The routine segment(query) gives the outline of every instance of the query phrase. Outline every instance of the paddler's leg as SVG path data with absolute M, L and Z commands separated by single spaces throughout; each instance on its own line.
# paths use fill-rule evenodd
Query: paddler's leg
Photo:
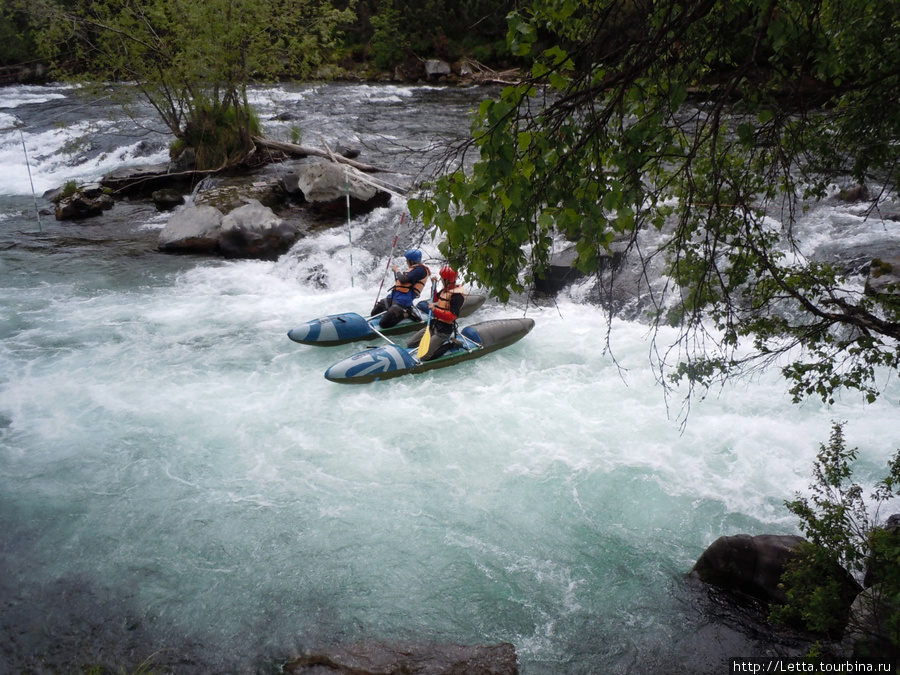
M 374 316 L 381 313 L 385 312 L 388 306 L 388 301 L 386 297 L 376 302 L 370 315 L 370 316 Z
M 421 361 L 427 361 L 436 358 L 444 353 L 449 348 L 448 341 L 452 336 L 453 332 L 453 325 L 447 326 L 441 322 L 435 322 L 433 321 L 431 325 L 431 339 L 428 352 L 422 357 Z
M 410 338 L 407 343 L 407 348 L 413 348 L 418 346 L 422 339 L 424 335 L 426 329 L 422 328 Z
M 405 312 L 405 308 L 393 303 L 381 318 L 379 322 L 381 328 L 389 328 L 396 325 L 404 318 Z

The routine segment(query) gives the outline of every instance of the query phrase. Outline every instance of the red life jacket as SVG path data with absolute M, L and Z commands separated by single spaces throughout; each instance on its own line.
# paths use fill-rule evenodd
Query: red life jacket
M 451 324 L 457 319 L 457 315 L 452 311 L 451 306 L 452 299 L 456 295 L 461 295 L 464 299 L 465 295 L 465 289 L 460 285 L 454 285 L 452 286 L 446 286 L 437 293 L 437 298 L 434 304 L 434 317 L 442 322 Z

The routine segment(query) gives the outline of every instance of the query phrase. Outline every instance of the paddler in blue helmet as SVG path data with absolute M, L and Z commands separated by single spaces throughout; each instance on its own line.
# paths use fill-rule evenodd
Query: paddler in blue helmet
M 420 319 L 419 315 L 413 306 L 414 300 L 418 298 L 430 274 L 429 268 L 422 263 L 422 252 L 417 249 L 411 249 L 404 254 L 409 268 L 401 273 L 397 265 L 391 265 L 395 278 L 395 283 L 387 295 L 376 303 L 372 311 L 373 316 L 383 312 L 379 322 L 381 328 L 389 328 L 395 325 L 405 318 Z

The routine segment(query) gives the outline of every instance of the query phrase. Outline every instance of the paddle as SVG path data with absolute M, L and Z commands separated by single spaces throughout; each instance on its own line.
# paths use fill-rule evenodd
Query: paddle
M 429 352 L 431 338 L 430 329 L 430 323 L 433 311 L 434 293 L 436 285 L 436 281 L 432 282 L 431 297 L 432 301 L 429 305 L 429 310 L 424 334 L 420 341 L 418 346 L 417 357 L 421 360 L 425 354 Z
M 390 255 L 388 259 L 386 267 L 376 299 L 376 304 L 380 298 L 380 296 L 388 270 L 390 269 L 400 230 L 402 227 L 405 216 L 405 212 L 401 214 L 400 223 L 396 232 L 393 243 Z

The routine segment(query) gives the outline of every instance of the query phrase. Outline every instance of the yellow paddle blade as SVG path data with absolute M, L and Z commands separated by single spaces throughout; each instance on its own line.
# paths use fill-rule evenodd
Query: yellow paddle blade
M 424 333 L 419 343 L 417 353 L 417 358 L 420 360 L 429 352 L 431 337 L 430 328 L 433 312 L 433 306 L 429 304 L 429 310 Z M 431 289 L 431 296 L 433 302 L 435 298 L 435 291 L 437 280 L 433 278 Z
M 431 337 L 430 329 L 426 327 L 424 334 L 420 341 L 418 346 L 417 357 L 420 359 L 429 352 Z

